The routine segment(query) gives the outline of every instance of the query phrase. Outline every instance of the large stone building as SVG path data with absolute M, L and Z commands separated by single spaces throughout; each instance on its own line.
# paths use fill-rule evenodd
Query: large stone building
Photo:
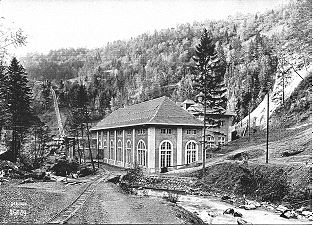
M 223 114 L 212 113 L 211 109 L 207 109 L 206 114 L 206 118 L 209 118 L 219 120 L 222 126 L 214 128 L 206 129 L 206 134 L 208 134 L 207 140 L 210 147 L 214 148 L 220 145 L 226 144 L 228 142 L 232 140 L 230 127 L 232 126 L 233 119 L 235 115 L 236 114 L 228 110 Z M 197 103 L 192 100 L 186 100 L 182 103 L 180 104 L 182 108 L 197 118 L 202 121 L 204 120 L 204 108 L 202 104 L 200 103 L 202 100 L 202 96 L 201 94 L 197 96 Z
M 133 105 L 125 108 L 121 108 L 113 112 L 102 120 L 94 127 L 90 130 L 97 135 L 97 143 L 99 150 L 103 155 L 104 162 L 121 167 L 130 167 L 137 163 L 151 172 L 158 172 L 162 167 L 176 168 L 182 165 L 194 163 L 202 160 L 202 150 L 200 142 L 202 134 L 203 123 L 185 110 L 178 106 L 166 96 L 159 98 Z

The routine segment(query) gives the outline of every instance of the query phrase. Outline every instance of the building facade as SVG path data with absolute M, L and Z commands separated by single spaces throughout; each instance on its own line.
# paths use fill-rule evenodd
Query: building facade
M 211 128 L 207 128 L 206 130 L 206 134 L 208 134 L 208 145 L 213 148 L 216 148 L 217 146 L 225 144 L 232 140 L 231 137 L 231 128 L 233 120 L 235 113 L 233 113 L 227 110 L 224 114 L 219 114 L 210 112 L 209 108 L 206 113 L 206 118 L 210 118 L 212 119 L 219 120 L 220 122 L 220 127 Z M 180 104 L 182 108 L 194 116 L 198 119 L 202 121 L 204 120 L 204 110 L 203 105 L 199 102 L 201 102 L 201 98 L 197 99 L 197 103 L 191 100 L 185 100 L 184 102 Z
M 121 167 L 131 167 L 137 164 L 145 168 L 150 172 L 158 172 L 165 167 L 174 169 L 187 164 L 195 163 L 202 160 L 201 140 L 203 123 L 177 105 L 167 97 L 162 97 L 134 105 L 125 108 L 121 108 L 113 112 L 91 129 L 97 140 L 98 151 L 103 157 L 104 162 Z

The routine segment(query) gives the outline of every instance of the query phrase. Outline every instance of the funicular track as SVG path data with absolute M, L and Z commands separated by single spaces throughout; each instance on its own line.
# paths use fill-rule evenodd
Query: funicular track
M 93 178 L 90 182 L 78 197 L 70 204 L 55 215 L 46 222 L 48 224 L 64 224 L 75 215 L 76 212 L 80 209 L 95 190 L 98 184 L 103 181 L 108 179 L 110 175 L 110 174 L 106 172 L 103 172 Z

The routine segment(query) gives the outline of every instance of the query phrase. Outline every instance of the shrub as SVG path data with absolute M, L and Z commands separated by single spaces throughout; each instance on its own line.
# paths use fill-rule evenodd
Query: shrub
M 128 169 L 126 175 L 123 176 L 121 182 L 120 181 L 120 186 L 124 192 L 125 191 L 127 193 L 132 193 L 132 189 L 134 185 L 141 181 L 143 178 L 143 172 L 141 168 L 137 165 L 135 164 L 134 168 L 130 169 Z
M 74 161 L 70 162 L 67 160 L 61 159 L 63 160 L 60 160 L 52 166 L 51 170 L 55 172 L 57 176 L 66 176 L 66 174 L 69 174 L 73 172 L 77 172 L 79 169 L 79 165 L 78 163 Z
M 179 198 L 178 194 L 173 193 L 169 192 L 166 197 L 165 195 L 164 198 L 165 199 L 170 202 L 173 203 L 177 204 L 175 203 L 177 203 Z

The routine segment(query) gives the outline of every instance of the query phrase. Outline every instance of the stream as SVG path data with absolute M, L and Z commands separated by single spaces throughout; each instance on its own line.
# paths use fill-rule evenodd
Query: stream
M 195 213 L 206 223 L 211 224 L 238 224 L 236 220 L 240 217 L 235 217 L 229 214 L 223 214 L 224 211 L 229 208 L 232 208 L 236 211 L 242 213 L 242 219 L 250 223 L 255 224 L 310 224 L 309 220 L 287 219 L 280 217 L 280 213 L 271 212 L 261 209 L 248 210 L 242 209 L 228 203 L 221 201 L 219 198 L 211 196 L 200 196 L 181 194 L 177 194 L 178 198 L 177 205 L 184 208 L 190 212 Z M 156 197 L 163 198 L 169 195 L 167 191 L 163 191 L 148 189 L 143 189 L 141 190 L 137 190 L 137 195 L 142 196 Z

